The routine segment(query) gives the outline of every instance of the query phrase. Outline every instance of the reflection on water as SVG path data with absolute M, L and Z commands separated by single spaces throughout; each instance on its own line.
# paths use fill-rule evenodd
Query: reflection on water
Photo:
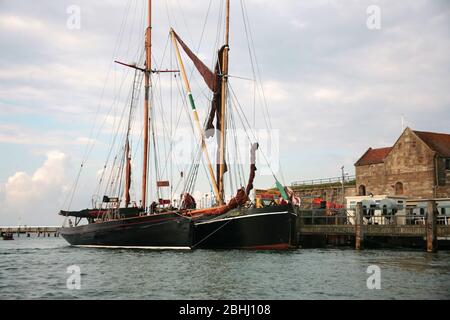
M 360 252 L 349 249 L 301 249 L 284 252 L 256 252 L 235 250 L 225 251 L 200 250 L 194 251 L 159 251 L 108 249 L 87 249 L 71 247 L 61 238 L 20 238 L 13 241 L 0 241 L 0 298 L 13 299 L 17 298 L 58 299 L 256 299 L 450 299 L 450 252 L 442 251 L 436 254 L 430 254 L 420 251 L 365 250 Z M 68 277 L 67 266 L 78 265 L 81 271 L 81 290 L 67 290 L 66 283 Z M 381 271 L 381 290 L 368 290 L 366 283 L 368 277 L 367 268 L 371 265 L 378 265 Z

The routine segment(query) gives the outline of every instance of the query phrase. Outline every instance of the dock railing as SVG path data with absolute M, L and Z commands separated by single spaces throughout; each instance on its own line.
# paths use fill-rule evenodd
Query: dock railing
M 312 186 L 316 185 L 333 184 L 342 183 L 342 176 L 340 177 L 323 178 L 317 179 L 305 180 L 299 181 L 295 181 L 291 183 L 291 186 L 295 187 L 302 186 Z M 344 183 L 345 184 L 354 181 L 356 178 L 355 174 L 350 176 L 345 176 Z
M 299 236 L 309 236 L 314 235 L 323 236 L 332 235 L 355 236 L 357 240 L 356 243 L 363 243 L 366 236 L 399 237 L 424 237 L 427 241 L 427 250 L 434 252 L 437 247 L 437 238 L 450 240 L 450 215 L 444 215 L 437 213 L 435 201 L 430 201 L 428 210 L 425 215 L 419 216 L 407 213 L 385 214 L 367 211 L 363 210 L 360 202 L 355 208 L 349 209 L 322 209 L 298 210 L 298 228 Z M 359 249 L 361 245 L 355 245 Z

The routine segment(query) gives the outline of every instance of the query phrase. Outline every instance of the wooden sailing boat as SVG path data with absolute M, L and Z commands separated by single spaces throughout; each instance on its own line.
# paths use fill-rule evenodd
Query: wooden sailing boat
M 252 143 L 250 173 L 246 188 L 240 187 L 235 197 L 225 203 L 224 178 L 227 168 L 225 159 L 226 152 L 228 73 L 230 1 L 226 0 L 226 20 L 225 43 L 219 51 L 215 71 L 210 71 L 171 28 L 170 35 L 180 70 L 157 71 L 152 69 L 151 52 L 152 1 L 148 0 L 148 20 L 145 39 L 145 68 L 119 62 L 143 74 L 145 91 L 144 108 L 142 194 L 141 206 L 130 206 L 130 182 L 131 178 L 130 151 L 128 135 L 125 144 L 125 172 L 124 207 L 120 207 L 120 199 L 104 196 L 103 203 L 110 203 L 110 207 L 99 209 L 87 209 L 80 211 L 61 211 L 60 215 L 75 217 L 75 226 L 61 228 L 61 234 L 71 245 L 102 247 L 133 247 L 163 249 L 204 248 L 285 249 L 296 246 L 296 215 L 291 204 L 280 205 L 262 208 L 256 208 L 249 200 L 249 194 L 252 189 L 256 171 L 255 160 L 258 143 Z M 147 191 L 149 156 L 149 119 L 151 76 L 152 72 L 180 72 L 192 111 L 192 116 L 200 139 L 201 147 L 215 198 L 215 206 L 198 210 L 188 205 L 176 210 L 159 210 L 154 202 L 149 210 L 147 203 Z M 179 45 L 193 62 L 213 94 L 211 111 L 205 128 L 201 125 L 185 68 L 180 52 Z M 217 142 L 218 147 L 215 173 L 208 153 L 206 139 L 214 135 L 213 124 L 215 118 L 218 131 Z M 290 200 L 284 189 L 277 181 L 281 193 L 286 200 Z M 79 225 L 81 219 L 86 219 L 89 224 Z M 192 196 L 186 194 L 187 199 Z
M 152 65 L 151 59 L 152 55 L 152 1 L 148 0 L 147 25 L 145 39 L 145 68 L 141 69 L 131 65 L 144 75 L 144 114 L 143 147 L 142 194 L 141 207 L 129 207 L 130 199 L 129 195 L 130 185 L 130 161 L 128 137 L 126 143 L 126 158 L 125 209 L 116 206 L 108 209 L 88 209 L 80 211 L 61 211 L 59 215 L 75 217 L 75 226 L 63 227 L 60 233 L 71 245 L 97 247 L 115 247 L 161 249 L 189 249 L 193 242 L 192 219 L 175 212 L 168 212 L 150 215 L 146 213 L 147 201 L 147 178 L 149 158 L 149 101 L 151 81 Z M 118 199 L 112 199 L 105 196 L 103 200 L 109 203 L 117 203 Z M 84 217 L 90 223 L 83 225 L 77 225 Z
M 226 112 L 228 87 L 229 51 L 230 1 L 226 0 L 225 29 L 225 43 L 218 52 L 215 72 L 210 71 L 188 47 L 172 29 L 171 34 L 180 69 L 184 79 L 185 87 L 192 109 L 196 110 L 183 62 L 178 47 L 178 42 L 191 60 L 213 93 L 212 106 L 205 130 L 209 131 L 209 136 L 214 135 L 213 119 L 216 118 L 216 126 L 218 130 L 217 179 L 216 180 L 208 158 L 205 143 L 205 132 L 202 132 L 202 144 L 208 165 L 211 180 L 219 207 L 193 211 L 189 213 L 194 217 L 199 216 L 194 222 L 194 248 L 225 249 L 235 248 L 246 249 L 288 249 L 297 245 L 296 223 L 297 217 L 293 209 L 292 203 L 287 202 L 294 198 L 291 192 L 289 197 L 286 191 L 276 179 L 277 186 L 283 196 L 285 204 L 262 208 L 255 208 L 253 204 L 247 205 L 250 193 L 252 189 L 256 171 L 255 160 L 258 143 L 253 143 L 251 147 L 250 176 L 246 188 L 239 189 L 236 195 L 228 203 L 224 205 L 224 174 L 226 170 L 225 154 L 226 146 L 227 119 Z M 198 116 L 194 116 L 198 124 Z M 202 131 L 199 124 L 198 129 Z

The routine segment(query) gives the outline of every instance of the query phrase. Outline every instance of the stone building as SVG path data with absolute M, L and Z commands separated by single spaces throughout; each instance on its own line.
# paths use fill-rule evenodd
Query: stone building
M 392 147 L 374 149 L 369 148 L 355 164 L 356 182 L 356 190 L 359 195 L 379 194 L 392 195 L 402 195 L 412 198 L 450 198 L 450 134 L 415 131 L 407 127 Z

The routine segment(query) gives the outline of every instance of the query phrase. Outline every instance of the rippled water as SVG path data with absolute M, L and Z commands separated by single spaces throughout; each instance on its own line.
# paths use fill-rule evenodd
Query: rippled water
M 90 249 L 69 247 L 62 238 L 28 238 L 23 237 L 10 241 L 0 240 L 0 298 L 5 299 L 214 299 L 450 299 L 450 251 L 431 254 L 419 251 L 401 251 L 367 250 L 359 252 L 349 249 L 300 249 L 288 252 L 214 251 L 207 250 L 187 251 L 157 251 L 110 249 Z M 378 265 L 381 269 L 381 290 L 368 290 L 366 283 L 369 276 L 366 272 L 368 265 Z M 67 266 L 78 265 L 81 271 L 81 290 L 68 290 L 66 283 L 68 277 Z

